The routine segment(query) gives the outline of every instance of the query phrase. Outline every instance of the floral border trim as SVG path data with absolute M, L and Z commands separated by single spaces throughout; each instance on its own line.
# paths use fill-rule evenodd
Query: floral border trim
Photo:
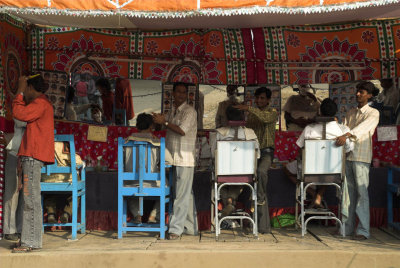
M 220 8 L 191 10 L 175 11 L 162 11 L 158 12 L 154 11 L 145 11 L 123 10 L 119 9 L 111 10 L 63 10 L 51 8 L 20 8 L 8 6 L 4 6 L 0 7 L 0 12 L 8 12 L 16 14 L 33 14 L 40 15 L 47 14 L 56 15 L 79 16 L 88 17 L 107 16 L 120 15 L 128 17 L 149 18 L 184 18 L 200 16 L 223 16 L 246 15 L 271 13 L 276 14 L 309 14 L 320 13 L 339 12 L 343 11 L 369 7 L 374 7 L 400 3 L 399 0 L 371 0 L 354 3 L 346 3 L 338 5 L 322 5 L 306 7 L 296 7 L 292 8 L 286 7 L 262 6 L 257 6 L 242 8 L 224 9 Z

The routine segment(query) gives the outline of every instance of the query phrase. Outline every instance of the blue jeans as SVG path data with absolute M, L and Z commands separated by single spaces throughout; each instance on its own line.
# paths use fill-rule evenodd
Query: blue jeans
M 370 235 L 369 231 L 370 223 L 369 198 L 368 192 L 369 178 L 369 174 L 370 164 L 362 162 L 354 161 L 346 161 L 346 175 L 349 197 L 350 201 L 348 218 L 345 223 L 346 235 L 350 235 L 354 234 L 354 230 L 356 235 L 362 235 L 368 238 Z M 356 214 L 359 220 L 359 223 L 356 230 L 355 229 Z
M 30 157 L 22 157 L 23 181 L 23 201 L 24 199 L 22 228 L 21 241 L 21 245 L 34 248 L 42 248 L 42 215 L 41 192 L 40 182 L 41 178 L 41 169 L 44 163 Z
M 23 198 L 22 191 L 18 191 L 17 165 L 18 160 L 17 156 L 7 151 L 7 158 L 5 168 L 5 187 L 3 203 L 4 213 L 3 230 L 4 234 L 10 234 L 21 233 L 22 228 L 23 208 Z

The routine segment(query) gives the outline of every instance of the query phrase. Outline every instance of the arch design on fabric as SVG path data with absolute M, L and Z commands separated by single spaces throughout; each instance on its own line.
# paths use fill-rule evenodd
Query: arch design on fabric
M 220 79 L 221 71 L 217 69 L 217 61 L 213 60 L 206 60 L 212 57 L 212 53 L 205 53 L 203 46 L 199 43 L 195 42 L 192 38 L 188 42 L 181 41 L 179 45 L 172 44 L 170 50 L 164 50 L 163 55 L 170 55 L 176 57 L 181 57 L 186 59 L 182 63 L 178 65 L 158 64 L 151 67 L 152 74 L 149 79 L 153 80 L 174 81 L 178 81 L 195 83 L 218 84 L 222 83 Z M 184 58 L 187 57 L 206 58 L 203 62 L 188 58 Z
M 294 72 L 297 78 L 296 82 L 297 84 L 318 83 L 334 83 L 348 81 L 365 80 L 369 80 L 373 79 L 373 74 L 376 70 L 370 66 L 372 62 L 368 61 L 363 62 L 366 57 L 366 50 L 359 49 L 358 44 L 352 44 L 347 40 L 341 41 L 336 38 L 330 41 L 326 39 L 321 42 L 314 42 L 314 47 L 306 47 L 306 53 L 300 55 L 300 60 L 303 62 L 311 62 L 327 60 L 354 61 L 360 61 L 364 63 L 365 69 L 361 70 L 324 70 L 316 69 L 311 71 L 305 70 L 301 70 Z M 311 66 L 324 67 L 351 67 L 351 65 L 349 64 L 337 62 L 338 63 L 321 63 L 316 65 L 310 64 Z M 307 64 L 303 64 L 302 66 L 307 66 Z
M 87 38 L 82 34 L 79 40 L 72 40 L 72 41 L 69 47 L 63 46 L 66 50 L 62 52 L 57 54 L 58 61 L 52 63 L 54 70 L 61 71 L 69 73 L 81 73 L 85 72 L 94 75 L 98 76 L 113 77 L 120 77 L 119 73 L 121 66 L 114 61 L 94 61 L 87 59 L 86 55 L 86 51 L 101 52 L 109 52 L 111 49 L 104 48 L 102 42 L 94 42 L 92 35 Z
M 18 80 L 22 73 L 23 68 L 22 65 L 22 60 L 24 52 L 24 44 L 20 41 L 18 37 L 11 33 L 5 37 L 4 47 L 5 55 L 5 71 L 6 69 L 5 76 L 6 86 L 8 90 L 9 90 L 15 94 L 18 88 Z
M 192 62 L 188 61 L 178 65 L 174 66 L 169 72 L 168 81 L 173 82 L 177 82 L 194 83 L 196 84 L 200 82 L 201 72 L 201 70 L 197 63 Z

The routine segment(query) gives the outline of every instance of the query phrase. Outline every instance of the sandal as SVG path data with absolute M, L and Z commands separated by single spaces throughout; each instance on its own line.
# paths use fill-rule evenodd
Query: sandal
M 151 224 L 157 223 L 157 221 L 155 217 L 151 217 L 151 215 L 148 219 L 147 223 L 153 223 Z
M 173 233 L 169 233 L 168 238 L 168 240 L 176 240 L 180 239 L 180 235 L 178 235 Z
M 47 216 L 47 222 L 52 224 L 57 223 L 57 221 L 55 213 L 49 213 Z
M 9 249 L 13 250 L 15 248 L 21 247 L 21 242 L 17 242 L 19 243 L 14 243 L 9 246 Z
M 25 246 L 21 246 L 13 248 L 12 253 L 28 253 L 34 251 L 39 251 L 40 249 L 41 248 L 36 248 Z
M 61 223 L 67 223 L 69 222 L 70 214 L 67 212 L 63 212 L 62 216 L 60 218 Z

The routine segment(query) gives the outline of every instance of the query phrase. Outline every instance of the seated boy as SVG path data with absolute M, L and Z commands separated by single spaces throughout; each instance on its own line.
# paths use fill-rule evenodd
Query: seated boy
M 306 126 L 296 143 L 300 148 L 304 148 L 305 139 L 322 139 L 323 131 L 323 123 L 315 123 Z M 335 139 L 340 136 L 350 131 L 348 127 L 338 123 L 337 120 L 335 120 L 326 123 L 326 139 Z M 337 105 L 332 99 L 327 98 L 322 101 L 320 108 L 320 112 L 321 116 L 328 117 L 334 117 L 337 112 Z M 323 195 L 326 189 L 326 186 L 319 186 L 316 192 L 310 192 L 313 196 L 313 201 L 310 206 L 310 208 L 320 208 L 324 207 L 321 204 Z M 292 177 L 292 180 L 297 181 L 296 175 L 298 171 L 297 168 L 297 161 L 294 161 L 285 166 L 286 173 Z M 345 146 L 346 154 L 354 149 L 354 143 L 351 139 L 347 139 Z
M 229 126 L 227 127 L 223 127 L 216 129 L 216 137 L 210 139 L 211 147 L 212 157 L 215 158 L 215 152 L 217 145 L 217 141 L 236 140 L 245 140 L 249 141 L 253 140 L 256 141 L 257 157 L 258 159 L 260 156 L 259 143 L 256 135 L 253 130 L 242 126 L 238 127 L 233 127 Z M 231 214 L 235 211 L 235 207 L 238 196 L 242 193 L 244 186 L 228 185 L 221 188 L 220 194 L 224 207 L 221 212 L 221 217 L 229 216 Z M 226 116 L 229 121 L 244 121 L 244 115 L 243 111 L 236 109 L 231 105 L 226 108 Z
M 149 114 L 142 113 L 138 115 L 136 127 L 139 132 L 133 134 L 125 140 L 147 141 L 151 143 L 156 146 L 160 146 L 160 140 L 152 134 L 154 128 L 153 117 Z M 140 215 L 139 204 L 139 198 L 133 197 L 128 200 L 128 207 L 130 211 L 133 216 L 133 223 L 142 223 L 142 216 Z M 125 172 L 132 172 L 133 168 L 132 152 L 132 148 L 126 148 L 124 155 L 124 168 Z M 158 172 L 159 168 L 159 148 L 156 147 L 151 149 L 151 172 Z M 159 211 L 160 203 L 158 199 L 155 203 L 148 219 L 148 223 L 156 223 L 159 219 Z M 167 150 L 165 152 L 165 158 L 166 162 L 172 162 L 171 157 Z M 147 181 L 145 186 L 150 187 L 160 187 L 159 185 L 155 185 L 155 183 L 148 183 Z M 136 186 L 138 182 L 132 182 L 135 183 L 131 186 Z M 148 168 L 146 163 L 146 169 Z
M 63 207 L 63 212 L 59 220 L 63 223 L 67 223 L 72 213 L 72 195 L 68 195 L 67 199 L 64 195 L 46 194 L 44 198 L 44 206 L 47 212 L 48 223 L 57 223 L 56 215 L 56 211 L 57 203 L 62 203 Z M 58 166 L 71 166 L 71 161 L 69 145 L 68 143 L 60 142 L 55 142 L 55 155 L 56 161 Z M 41 182 L 55 183 L 68 182 L 72 182 L 72 174 L 62 173 L 57 174 L 53 174 L 49 175 L 43 174 L 41 176 Z M 75 154 L 75 160 L 77 166 L 84 164 L 81 158 L 78 154 Z M 77 170 L 78 181 L 79 179 L 79 171 Z

